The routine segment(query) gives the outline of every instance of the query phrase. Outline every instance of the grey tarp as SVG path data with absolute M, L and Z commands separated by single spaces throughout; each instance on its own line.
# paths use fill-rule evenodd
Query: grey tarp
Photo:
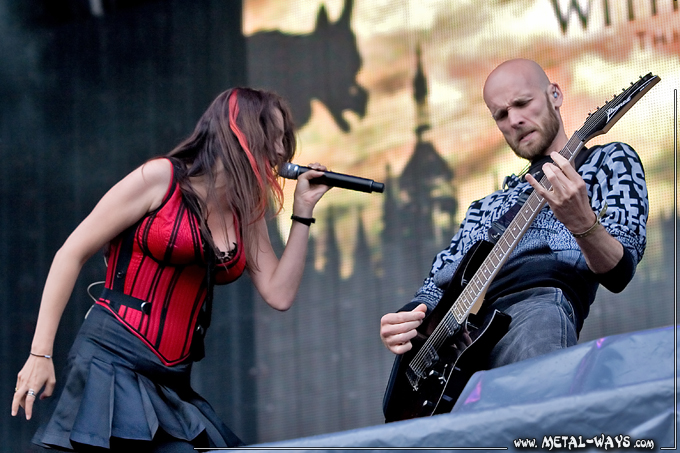
M 668 327 L 601 338 L 544 356 L 473 375 L 451 413 L 328 434 L 250 446 L 254 448 L 316 449 L 345 448 L 350 449 L 433 448 L 526 450 L 531 448 L 515 447 L 515 439 L 534 440 L 538 450 L 585 451 L 611 451 L 627 445 L 632 450 L 636 442 L 650 439 L 656 452 L 661 447 L 677 447 L 676 437 L 675 398 L 676 330 Z

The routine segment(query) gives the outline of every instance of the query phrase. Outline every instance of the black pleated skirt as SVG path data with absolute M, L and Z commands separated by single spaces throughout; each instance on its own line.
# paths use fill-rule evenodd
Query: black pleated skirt
M 86 318 L 69 353 L 66 371 L 50 404 L 51 415 L 46 423 L 41 426 L 33 438 L 33 442 L 44 447 L 73 450 L 72 441 L 81 444 L 109 448 L 111 437 L 136 440 L 151 441 L 159 428 L 178 440 L 191 441 L 205 431 L 210 443 L 209 448 L 243 445 L 240 439 L 221 421 L 207 401 L 195 392 L 190 385 L 191 360 L 171 367 L 164 365 L 152 351 L 105 308 L 95 304 Z

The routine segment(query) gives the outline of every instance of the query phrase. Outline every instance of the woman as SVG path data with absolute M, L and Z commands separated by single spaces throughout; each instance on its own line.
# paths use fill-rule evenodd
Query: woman
M 321 176 L 326 167 L 316 164 L 298 178 L 293 207 L 293 223 L 285 250 L 279 261 L 272 249 L 264 217 L 271 194 L 281 207 L 282 191 L 277 181 L 277 166 L 292 159 L 296 144 L 290 112 L 280 96 L 267 92 L 238 87 L 220 94 L 200 119 L 192 135 L 163 158 L 152 159 L 121 180 L 102 199 L 57 252 L 46 280 L 30 355 L 18 376 L 12 407 L 13 417 L 21 406 L 30 420 L 37 393 L 44 387 L 40 400 L 53 395 L 55 375 L 51 358 L 57 326 L 83 264 L 108 243 L 106 284 L 102 294 L 87 316 L 70 352 L 63 388 L 48 423 L 41 428 L 32 441 L 44 446 L 72 451 L 94 451 L 138 447 L 148 452 L 194 451 L 194 447 L 223 447 L 243 444 L 220 420 L 207 402 L 191 389 L 189 382 L 192 361 L 202 359 L 203 336 L 209 323 L 213 285 L 232 282 L 247 268 L 254 285 L 265 301 L 276 310 L 287 310 L 293 303 L 302 275 L 313 208 L 329 187 L 310 184 L 310 179 Z

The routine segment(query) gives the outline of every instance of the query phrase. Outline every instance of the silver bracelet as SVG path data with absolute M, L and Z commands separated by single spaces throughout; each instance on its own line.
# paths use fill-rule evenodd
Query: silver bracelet
M 32 352 L 28 352 L 33 356 L 40 357 L 48 359 L 51 359 L 52 357 L 53 356 L 49 355 L 36 354 Z

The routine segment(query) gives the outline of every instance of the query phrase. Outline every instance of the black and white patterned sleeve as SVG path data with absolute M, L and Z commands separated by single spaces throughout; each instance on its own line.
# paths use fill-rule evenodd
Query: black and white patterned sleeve
M 591 157 L 583 170 L 584 179 L 589 187 L 589 194 L 594 209 L 600 210 L 606 200 L 608 206 L 607 211 L 602 223 L 610 234 L 622 243 L 626 249 L 632 256 L 636 265 L 642 258 L 646 245 L 646 224 L 649 212 L 649 203 L 644 171 L 640 158 L 633 148 L 624 143 L 614 142 L 603 146 Z
M 425 303 L 428 307 L 428 313 L 437 305 L 445 290 L 435 283 L 435 275 L 447 265 L 453 265 L 461 261 L 466 252 L 466 247 L 475 242 L 474 237 L 479 235 L 481 219 L 485 209 L 487 209 L 483 200 L 478 200 L 471 204 L 458 231 L 451 241 L 448 247 L 437 254 L 434 259 L 428 277 L 424 280 L 423 284 L 415 294 L 410 303 L 404 307 L 410 309 L 414 308 L 420 303 Z

